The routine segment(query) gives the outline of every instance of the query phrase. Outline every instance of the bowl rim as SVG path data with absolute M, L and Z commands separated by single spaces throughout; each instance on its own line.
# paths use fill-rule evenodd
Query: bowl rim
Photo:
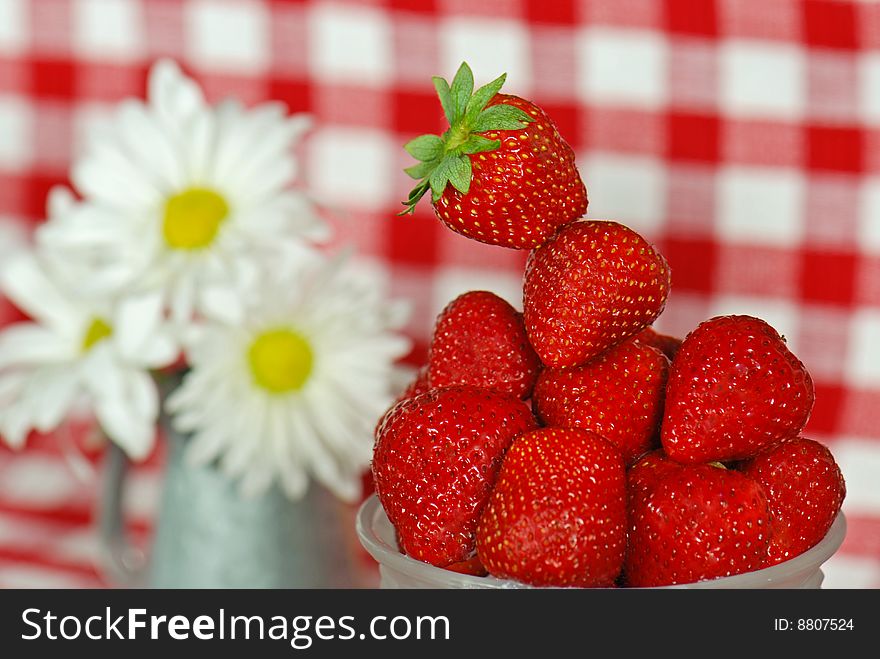
M 400 552 L 396 544 L 390 544 L 377 534 L 375 528 L 378 523 L 391 524 L 376 494 L 372 494 L 360 505 L 356 517 L 356 533 L 363 547 L 379 564 L 409 575 L 415 570 L 422 572 L 422 578 L 440 583 L 446 582 L 461 588 L 529 589 L 535 587 L 522 583 L 490 576 L 482 577 L 453 572 L 415 559 Z M 771 583 L 786 576 L 806 572 L 812 572 L 828 560 L 839 548 L 845 539 L 847 527 L 846 517 L 841 509 L 824 538 L 810 549 L 786 561 L 755 571 L 696 582 L 662 587 L 664 589 L 727 588 L 757 588 L 760 582 Z M 743 586 L 744 581 L 750 585 Z

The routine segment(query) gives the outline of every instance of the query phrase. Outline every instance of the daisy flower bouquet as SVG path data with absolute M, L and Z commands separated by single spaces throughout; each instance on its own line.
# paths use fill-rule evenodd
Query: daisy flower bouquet
M 373 424 L 392 400 L 395 363 L 410 347 L 400 332 L 406 309 L 385 297 L 381 280 L 351 263 L 350 254 L 332 254 L 320 247 L 332 233 L 307 193 L 298 187 L 295 148 L 309 126 L 308 118 L 273 102 L 247 109 L 234 100 L 209 105 L 199 87 L 172 62 L 163 59 L 150 70 L 146 101 L 127 99 L 71 168 L 72 190 L 55 188 L 48 197 L 46 222 L 38 228 L 32 249 L 15 256 L 0 269 L 1 290 L 32 319 L 0 331 L 0 436 L 13 447 L 23 446 L 30 431 L 51 432 L 79 413 L 91 413 L 113 449 L 136 461 L 151 454 L 160 423 L 185 438 L 183 462 L 219 472 L 241 498 L 258 498 L 272 488 L 294 503 L 304 497 L 312 480 L 344 500 L 355 499 L 371 456 Z

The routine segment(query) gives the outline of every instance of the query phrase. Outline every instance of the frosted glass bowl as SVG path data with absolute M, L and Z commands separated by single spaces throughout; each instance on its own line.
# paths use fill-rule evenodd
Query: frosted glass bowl
M 406 556 L 399 551 L 395 538 L 395 532 L 377 497 L 373 495 L 362 504 L 356 519 L 357 534 L 363 547 L 379 563 L 381 588 L 428 589 L 452 589 L 475 588 L 479 589 L 530 588 L 526 584 L 489 577 L 479 577 L 461 574 L 439 568 Z M 824 539 L 808 551 L 788 561 L 761 570 L 728 577 L 669 587 L 691 589 L 819 589 L 825 577 L 820 567 L 840 548 L 846 533 L 846 519 L 841 511 Z

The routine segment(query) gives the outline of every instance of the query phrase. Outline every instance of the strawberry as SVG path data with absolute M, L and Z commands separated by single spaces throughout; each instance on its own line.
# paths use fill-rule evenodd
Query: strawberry
M 473 74 L 467 64 L 463 62 L 450 85 L 443 78 L 435 77 L 433 81 L 450 128 L 441 135 L 422 135 L 406 144 L 405 149 L 420 162 L 404 171 L 419 182 L 409 195 L 401 214 L 412 213 L 421 197 L 430 190 L 434 214 L 452 230 L 480 242 L 520 249 L 532 249 L 547 240 L 558 227 L 584 215 L 588 204 L 586 190 L 575 165 L 575 155 L 548 115 L 533 103 L 516 96 L 498 93 L 506 79 L 503 75 L 474 92 Z
M 431 387 L 466 384 L 505 391 L 521 398 L 529 398 L 537 375 L 539 361 L 527 338 L 521 314 L 507 302 L 493 293 L 482 291 L 473 291 L 464 294 L 452 301 L 438 317 L 429 351 L 428 379 Z
M 736 471 L 713 465 L 703 464 L 670 469 L 667 475 L 657 475 L 655 482 L 640 493 L 631 491 L 629 506 L 629 530 L 624 571 L 627 585 L 635 587 L 659 586 L 688 583 L 746 572 L 765 566 L 770 538 L 770 513 L 767 499 L 761 487 L 753 480 Z
M 506 455 L 493 492 L 479 522 L 477 533 L 477 554 L 490 574 L 502 578 L 512 578 L 535 586 L 612 586 L 621 569 L 625 547 L 626 520 L 624 464 L 619 450 L 598 435 L 588 430 L 545 428 L 526 433 L 516 439 Z
M 476 555 L 469 559 L 447 565 L 444 569 L 462 574 L 481 577 L 489 575 L 488 573 Z
M 671 460 L 660 448 L 646 453 L 633 464 L 627 471 L 627 492 L 629 498 L 646 495 L 655 485 L 671 474 L 683 468 L 681 464 Z
M 547 243 L 530 253 L 526 268 L 524 286 L 524 318 L 529 338 L 542 363 L 554 367 L 571 367 L 583 364 L 609 348 L 622 342 L 653 322 L 664 309 L 670 284 L 670 273 L 664 257 L 638 234 L 624 225 L 611 221 L 583 220 L 567 224 Z
M 401 402 L 386 413 L 377 430 L 372 466 L 377 495 L 397 533 L 401 549 L 414 558 L 442 567 L 472 558 L 475 548 L 475 535 L 478 519 L 491 491 L 504 454 L 516 436 L 537 426 L 527 406 L 516 397 L 496 391 L 466 386 L 432 390 Z
M 839 467 L 828 448 L 812 439 L 796 437 L 762 453 L 740 466 L 741 471 L 761 485 L 769 500 L 772 531 L 769 552 L 770 563 L 775 564 L 801 554 L 822 540 L 830 528 L 841 507 L 846 494 L 845 482 Z
M 634 336 L 637 340 L 658 349 L 665 354 L 670 361 L 675 357 L 682 343 L 680 338 L 675 337 L 659 333 L 651 327 L 647 327 Z
M 791 353 L 778 333 L 764 321 L 749 315 L 715 317 L 702 323 L 686 337 L 670 368 L 661 438 L 664 450 L 672 459 L 685 463 L 737 460 L 748 458 L 800 432 L 808 418 L 814 402 L 813 382 L 805 366 Z
M 545 368 L 539 376 L 533 394 L 533 401 L 539 418 L 548 426 L 587 428 L 603 436 L 620 450 L 627 465 L 659 443 L 658 433 L 663 414 L 663 399 L 669 364 L 668 358 L 656 349 L 633 340 L 629 340 L 608 350 L 582 366 L 571 368 Z

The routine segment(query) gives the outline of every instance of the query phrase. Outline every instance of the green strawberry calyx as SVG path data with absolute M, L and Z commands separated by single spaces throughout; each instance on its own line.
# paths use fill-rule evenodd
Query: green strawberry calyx
M 420 162 L 404 170 L 410 176 L 419 181 L 403 204 L 405 208 L 399 215 L 412 214 L 419 200 L 430 188 L 433 202 L 438 201 L 449 183 L 463 195 L 468 193 L 472 177 L 470 155 L 494 150 L 500 147 L 500 140 L 491 140 L 478 133 L 496 130 L 518 130 L 535 120 L 520 108 L 503 104 L 485 107 L 500 90 L 506 79 L 506 73 L 475 91 L 473 75 L 469 66 L 463 62 L 454 77 L 451 85 L 442 77 L 432 77 L 433 83 L 450 127 L 441 135 L 424 134 L 405 144 L 404 149 Z

